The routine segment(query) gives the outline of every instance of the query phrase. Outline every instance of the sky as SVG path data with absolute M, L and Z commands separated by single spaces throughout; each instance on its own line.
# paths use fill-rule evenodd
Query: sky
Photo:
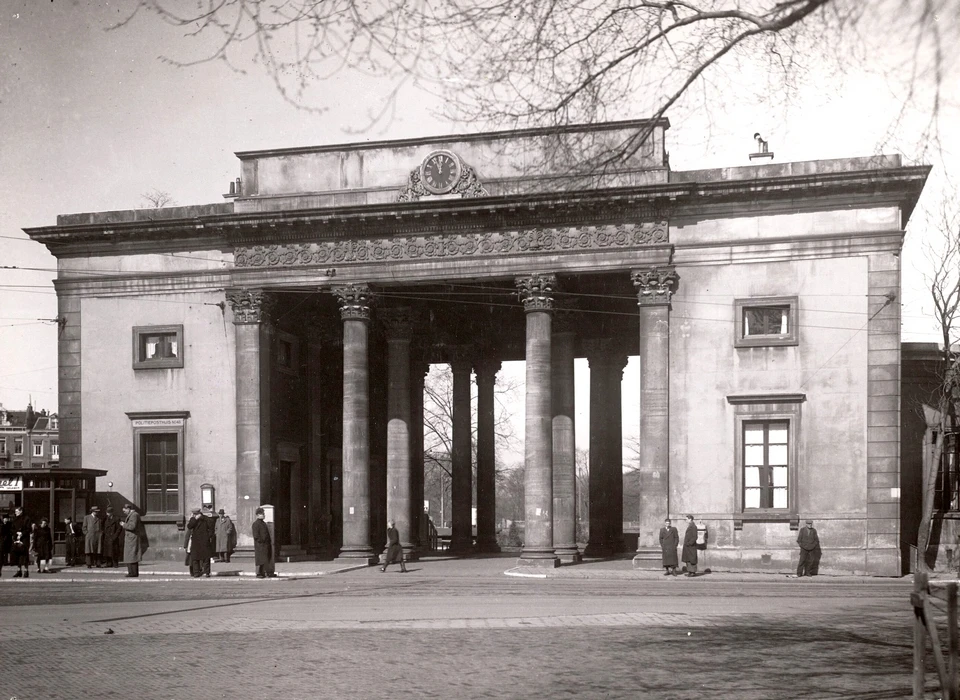
M 161 55 L 188 60 L 203 48 L 185 41 L 181 31 L 142 13 L 121 30 L 105 31 L 129 13 L 134 1 L 7 0 L 0 4 L 0 405 L 22 410 L 30 399 L 36 409 L 57 410 L 56 297 L 51 284 L 56 262 L 43 246 L 28 240 L 22 228 L 55 224 L 57 214 L 134 208 L 147 205 L 141 195 L 155 189 L 169 193 L 178 205 L 218 202 L 239 171 L 238 151 L 468 132 L 471 126 L 448 122 L 437 116 L 437 99 L 412 87 L 401 93 L 394 117 L 370 131 L 356 133 L 384 89 L 384 84 L 356 74 L 340 73 L 322 84 L 327 110 L 321 114 L 296 109 L 282 99 L 268 78 L 252 66 L 243 75 L 218 62 L 182 68 L 161 59 Z M 912 163 L 917 146 L 906 137 L 885 140 L 886 130 L 903 97 L 884 75 L 883 55 L 871 74 L 854 73 L 825 85 L 814 72 L 792 99 L 788 111 L 766 107 L 762 91 L 732 97 L 709 111 L 674 117 L 667 137 L 672 167 L 677 170 L 747 165 L 755 131 L 764 134 L 777 162 L 872 155 L 884 141 L 884 153 L 902 149 L 907 163 Z M 947 184 L 943 174 L 955 170 L 956 134 L 945 134 L 944 150 L 908 232 L 903 254 L 903 340 L 937 341 L 922 283 L 925 208 L 933 211 Z M 625 371 L 625 409 L 638 384 L 635 361 Z M 906 134 L 919 132 L 924 115 L 907 115 L 902 125 Z M 585 368 L 578 364 L 578 405 L 584 406 Z M 957 84 L 948 84 L 945 105 L 956 107 Z M 578 414 L 578 444 L 588 421 Z M 522 364 L 505 369 L 522 375 Z M 633 424 L 633 416 L 625 412 L 625 424 Z

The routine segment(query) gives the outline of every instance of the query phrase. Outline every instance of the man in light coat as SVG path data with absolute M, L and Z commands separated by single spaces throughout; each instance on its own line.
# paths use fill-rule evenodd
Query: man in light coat
M 662 552 L 662 565 L 665 570 L 665 575 L 677 575 L 678 558 L 677 553 L 677 548 L 679 544 L 679 537 L 678 530 L 671 525 L 671 521 L 668 517 L 664 522 L 664 526 L 659 530 L 659 540 Z
M 123 563 L 127 565 L 127 572 L 126 577 L 139 577 L 139 563 L 145 550 L 145 534 L 140 516 L 133 508 L 131 504 L 127 503 L 122 507 L 123 517 L 122 527 L 124 531 L 123 558 Z
M 236 529 L 230 518 L 225 513 L 224 509 L 220 508 L 215 528 L 216 540 L 216 551 L 218 561 L 229 563 L 231 555 L 235 547 L 236 537 Z
M 90 513 L 84 517 L 82 528 L 84 539 L 84 550 L 86 558 L 86 567 L 91 569 L 94 565 L 101 567 L 101 557 L 103 541 L 103 522 L 99 516 L 99 507 L 95 505 L 90 508 Z

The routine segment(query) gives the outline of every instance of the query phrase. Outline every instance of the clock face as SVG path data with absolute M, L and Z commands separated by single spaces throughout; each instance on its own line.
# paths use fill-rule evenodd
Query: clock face
M 447 151 L 437 151 L 427 156 L 421 167 L 421 180 L 426 190 L 434 194 L 444 194 L 450 192 L 460 179 L 461 169 L 459 160 L 454 154 Z

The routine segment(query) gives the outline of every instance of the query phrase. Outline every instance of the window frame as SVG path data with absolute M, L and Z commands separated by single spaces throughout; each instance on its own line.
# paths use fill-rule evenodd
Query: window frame
M 744 522 L 789 522 L 792 529 L 799 529 L 799 496 L 798 491 L 799 473 L 802 469 L 800 443 L 802 436 L 801 406 L 806 398 L 805 394 L 765 394 L 761 395 L 727 395 L 727 401 L 734 407 L 734 529 L 742 529 Z M 787 464 L 788 471 L 786 508 L 745 508 L 745 464 L 744 435 L 745 423 L 784 422 L 788 423 Z
M 59 458 L 59 442 L 51 442 L 50 447 L 50 456 Z
M 43 442 L 41 441 L 39 442 L 32 442 L 32 457 L 44 457 L 43 448 Z
M 764 297 L 738 298 L 734 300 L 735 314 L 735 331 L 734 346 L 738 348 L 759 347 L 795 346 L 799 344 L 798 323 L 798 296 L 770 296 Z M 771 334 L 744 336 L 744 312 L 748 309 L 762 307 L 781 307 L 788 306 L 787 314 L 788 330 L 787 334 Z
M 20 438 L 14 438 L 14 450 L 13 454 L 21 456 L 24 454 L 24 439 Z
M 179 523 L 185 521 L 185 440 L 186 424 L 190 411 L 165 411 L 163 412 L 126 412 L 131 422 L 133 455 L 133 488 L 134 502 L 144 522 L 163 523 Z M 145 465 L 142 458 L 143 453 L 142 440 L 143 436 L 153 434 L 176 434 L 177 438 L 178 502 L 179 508 L 177 512 L 153 513 L 146 510 L 146 484 Z
M 133 370 L 156 369 L 184 368 L 184 362 L 185 348 L 183 342 L 183 324 L 175 325 L 133 326 Z M 142 336 L 158 334 L 175 334 L 179 356 L 171 358 L 149 359 L 141 359 L 140 352 Z
M 275 337 L 275 350 L 276 366 L 279 372 L 297 377 L 299 376 L 300 354 L 300 347 L 299 338 L 295 335 L 282 331 L 277 331 Z M 282 364 L 280 361 L 280 351 L 281 343 L 286 343 L 289 347 L 289 364 Z

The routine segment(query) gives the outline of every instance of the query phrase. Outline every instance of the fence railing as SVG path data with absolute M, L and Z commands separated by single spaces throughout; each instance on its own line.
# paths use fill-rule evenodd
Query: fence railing
M 925 572 L 917 572 L 914 576 L 914 589 L 911 595 L 911 603 L 914 609 L 913 672 L 913 698 L 922 700 L 924 693 L 928 640 L 939 680 L 943 700 L 958 700 L 958 659 L 960 655 L 960 636 L 958 632 L 958 581 L 930 580 Z M 940 640 L 937 622 L 941 617 L 945 617 L 946 636 L 946 656 Z

